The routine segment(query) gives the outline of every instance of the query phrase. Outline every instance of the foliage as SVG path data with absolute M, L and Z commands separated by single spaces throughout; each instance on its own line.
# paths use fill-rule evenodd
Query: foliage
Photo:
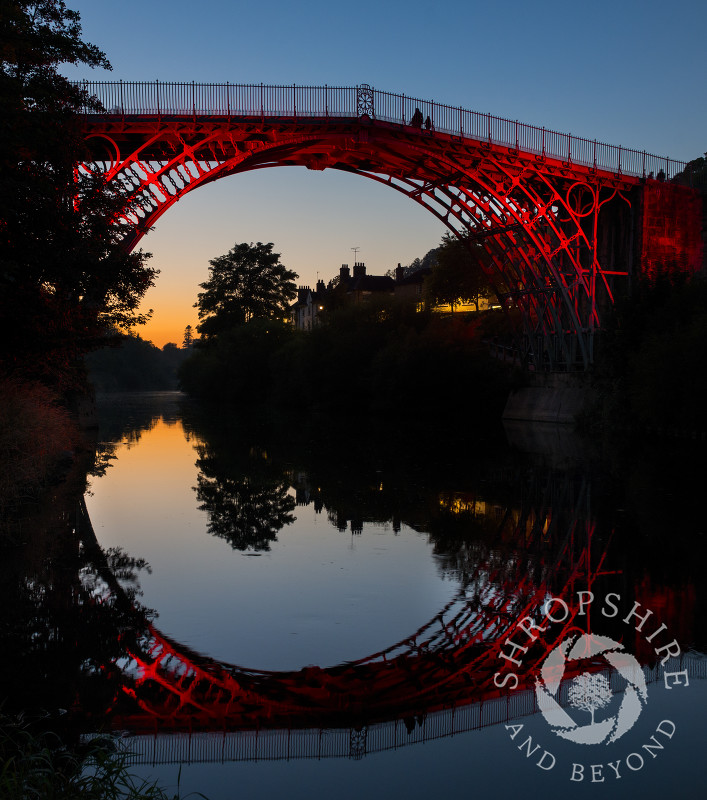
M 190 355 L 178 370 L 178 377 L 182 388 L 192 396 L 234 403 L 259 403 L 266 399 L 274 379 L 271 375 L 271 359 L 296 333 L 289 325 L 279 320 L 252 319 L 250 322 L 223 332 L 205 347 L 196 347 L 189 351 Z
M 707 333 L 707 281 L 701 277 L 694 277 L 690 280 L 663 279 L 653 284 L 641 283 L 636 286 L 632 297 L 617 306 L 607 331 L 600 337 L 594 383 L 598 398 L 593 412 L 585 422 L 588 426 L 621 436 L 648 428 L 662 430 L 674 428 L 684 431 L 704 430 L 704 398 L 707 393 L 707 353 L 704 344 Z
M 480 298 L 490 296 L 490 287 L 482 266 L 484 259 L 488 257 L 482 246 L 477 243 L 467 241 L 446 233 L 436 253 L 436 263 L 425 283 L 425 293 L 428 304 L 435 305 L 450 304 L 452 308 L 460 302 L 474 302 L 478 311 Z
M 432 269 L 437 263 L 437 258 L 438 248 L 432 248 L 421 258 L 416 257 L 408 266 L 404 267 L 404 276 L 409 276 L 422 269 Z M 391 277 L 396 278 L 396 272 L 392 269 L 385 273 Z
M 473 318 L 468 320 L 453 318 L 445 319 L 433 316 L 427 326 L 419 331 L 408 329 L 404 335 L 391 337 L 376 355 L 371 366 L 371 407 L 381 412 L 409 414 L 409 407 L 423 409 L 431 415 L 441 415 L 460 420 L 466 420 L 474 416 L 481 418 L 499 418 L 512 381 L 501 365 L 489 358 L 480 338 L 480 320 Z
M 273 243 L 264 244 L 259 241 L 256 245 L 244 243 L 236 244 L 228 253 L 210 261 L 210 278 L 200 286 L 205 290 L 199 294 L 197 304 L 199 319 L 198 331 L 205 337 L 210 338 L 255 319 L 281 319 L 286 316 L 288 304 L 296 295 L 295 279 L 298 275 L 280 263 L 280 254 L 272 252 Z
M 512 379 L 498 363 L 489 358 L 481 341 L 485 313 L 468 320 L 461 314 L 448 319 L 426 313 L 418 313 L 408 304 L 385 298 L 328 312 L 321 325 L 308 332 L 296 331 L 286 325 L 256 320 L 221 336 L 206 348 L 196 348 L 180 370 L 180 382 L 185 391 L 197 397 L 247 405 L 269 402 L 270 407 L 352 414 L 414 414 L 424 409 L 427 413 L 457 414 L 488 413 L 499 418 Z
M 175 343 L 168 343 L 161 349 L 136 335 L 128 335 L 115 338 L 111 345 L 88 354 L 85 359 L 88 371 L 89 380 L 98 392 L 126 391 L 169 390 L 177 389 L 177 370 L 188 355 L 188 351 L 177 347 Z
M 0 514 L 4 514 L 18 504 L 36 497 L 41 488 L 45 487 L 51 478 L 58 462 L 72 452 L 78 438 L 78 433 L 66 410 L 61 407 L 53 393 L 41 384 L 24 384 L 14 380 L 0 380 L 0 396 L 2 400 L 0 407 Z
M 674 176 L 673 181 L 697 188 L 703 195 L 707 195 L 707 152 L 703 157 L 699 157 L 688 162 L 684 171 Z
M 62 384 L 79 378 L 69 373 L 78 355 L 93 346 L 107 323 L 124 329 L 144 319 L 135 313 L 142 296 L 154 280 L 155 270 L 146 266 L 147 253 L 127 253 L 121 243 L 121 227 L 116 216 L 126 200 L 108 189 L 103 176 L 75 167 L 88 160 L 80 124 L 82 107 L 99 110 L 96 102 L 58 73 L 58 65 L 67 63 L 110 68 L 104 54 L 94 46 L 82 42 L 79 14 L 66 8 L 63 0 L 5 0 L 0 18 L 1 63 L 0 69 L 0 169 L 0 312 L 5 324 L 0 345 L 0 364 L 5 370 Z
M 210 534 L 225 540 L 236 550 L 268 551 L 280 530 L 294 521 L 295 499 L 289 494 L 289 480 L 282 469 L 275 467 L 265 451 L 257 447 L 249 446 L 242 439 L 242 430 L 232 431 L 227 424 L 202 419 L 197 422 L 196 430 L 199 475 L 196 490 L 200 509 L 208 513 L 207 529 Z
M 0 775 L 0 795 L 7 800 L 23 800 L 27 798 L 61 798 L 65 800 L 119 800 L 166 800 L 170 796 L 156 784 L 132 775 L 128 766 L 129 752 L 122 750 L 116 737 L 97 737 L 78 747 L 67 747 L 59 736 L 47 728 L 48 718 L 32 721 L 0 715 L 0 762 L 4 765 Z

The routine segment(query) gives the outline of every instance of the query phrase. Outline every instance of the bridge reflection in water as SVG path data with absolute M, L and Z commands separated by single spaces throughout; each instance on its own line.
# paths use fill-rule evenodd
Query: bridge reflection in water
M 617 582 L 626 588 L 626 577 L 606 565 L 611 532 L 597 533 L 588 478 L 565 470 L 548 469 L 532 472 L 514 506 L 478 500 L 470 505 L 485 510 L 494 530 L 491 536 L 473 545 L 458 595 L 429 622 L 407 638 L 363 659 L 325 668 L 310 666 L 297 671 L 267 672 L 215 661 L 167 638 L 152 624 L 123 633 L 120 657 L 103 666 L 117 686 L 109 714 L 113 728 L 130 732 L 124 741 L 138 763 L 156 763 L 339 757 L 353 758 L 523 718 L 538 711 L 533 680 L 548 652 L 571 633 L 587 631 L 587 616 L 579 616 L 571 599 L 578 590 L 616 591 Z M 103 558 L 83 503 L 77 529 L 87 551 L 91 553 L 101 578 L 92 589 L 94 600 L 128 607 L 131 601 Z M 526 617 L 544 626 L 543 605 L 549 596 L 564 598 L 572 608 L 568 616 L 533 644 L 519 626 Z M 528 648 L 519 659 L 519 687 L 513 693 L 500 688 L 494 678 L 503 668 L 502 652 L 511 653 L 509 639 Z M 649 649 L 632 648 L 642 659 L 647 682 L 662 678 Z M 704 662 L 690 664 L 690 675 L 704 677 Z M 617 675 L 606 672 L 615 693 L 621 688 Z M 682 659 L 665 668 L 684 669 Z M 599 671 L 607 665 L 596 662 L 588 668 Z
M 359 759 L 371 754 L 422 743 L 523 719 L 539 712 L 536 693 L 532 688 L 482 700 L 473 700 L 417 717 L 397 718 L 355 728 L 326 728 L 306 727 L 298 728 L 177 732 L 128 735 L 123 741 L 131 764 L 221 763 L 231 761 L 248 761 L 341 758 Z M 686 656 L 679 659 L 670 659 L 665 666 L 665 671 L 674 672 L 687 669 L 691 680 L 707 678 L 707 661 Z M 647 685 L 663 681 L 662 667 L 643 668 Z M 605 675 L 611 684 L 612 692 L 619 692 L 623 687 L 617 675 L 607 671 Z

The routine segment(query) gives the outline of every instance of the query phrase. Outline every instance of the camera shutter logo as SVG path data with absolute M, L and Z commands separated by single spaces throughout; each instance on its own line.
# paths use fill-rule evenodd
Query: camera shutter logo
M 617 740 L 633 727 L 647 701 L 647 690 L 643 671 L 635 658 L 624 650 L 623 646 L 610 638 L 588 634 L 574 634 L 566 638 L 549 653 L 542 665 L 540 676 L 536 681 L 536 696 L 541 712 L 555 734 L 578 744 L 609 744 Z M 558 703 L 559 691 L 566 669 L 578 660 L 601 657 L 626 680 L 620 707 L 614 715 L 599 721 L 595 719 L 596 712 L 608 705 L 612 697 L 609 681 L 598 671 L 585 671 L 573 679 L 568 692 L 569 703 L 580 711 L 591 714 L 590 724 L 579 725 Z

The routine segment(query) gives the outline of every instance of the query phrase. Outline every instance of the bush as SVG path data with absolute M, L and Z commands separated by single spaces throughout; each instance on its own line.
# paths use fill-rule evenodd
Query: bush
M 274 355 L 292 339 L 295 333 L 290 326 L 278 321 L 256 319 L 228 331 L 194 349 L 192 354 L 180 367 L 178 374 L 181 387 L 192 396 L 225 402 L 246 404 L 263 402 L 271 390 L 271 363 Z
M 179 376 L 184 389 L 192 395 L 229 402 L 268 404 L 279 411 L 308 410 L 342 415 L 438 413 L 464 415 L 479 413 L 499 418 L 512 380 L 499 364 L 489 359 L 481 340 L 481 321 L 477 315 L 467 319 L 461 315 L 446 318 L 417 312 L 408 305 L 370 302 L 330 312 L 319 326 L 306 333 L 284 326 L 274 327 L 272 322 L 256 321 L 221 334 L 184 364 Z
M 60 798 L 64 800 L 138 800 L 144 799 L 166 800 L 169 796 L 155 784 L 131 775 L 127 764 L 129 753 L 119 750 L 115 737 L 99 737 L 75 748 L 68 748 L 56 733 L 46 730 L 43 719 L 33 723 L 0 715 L 0 796 L 5 800 L 25 800 L 29 798 Z
M 34 499 L 52 478 L 60 461 L 70 456 L 78 440 L 78 431 L 68 412 L 62 407 L 49 389 L 39 384 L 30 384 L 6 379 L 0 381 L 0 395 L 2 399 L 0 406 L 0 512 L 4 513 L 23 501 Z
M 610 433 L 624 433 L 629 430 L 674 428 L 684 431 L 705 430 L 704 399 L 707 392 L 707 351 L 704 344 L 707 333 L 707 282 L 700 277 L 686 282 L 662 281 L 652 285 L 640 285 L 632 298 L 617 309 L 609 331 L 601 337 L 594 383 L 600 398 L 589 423 Z

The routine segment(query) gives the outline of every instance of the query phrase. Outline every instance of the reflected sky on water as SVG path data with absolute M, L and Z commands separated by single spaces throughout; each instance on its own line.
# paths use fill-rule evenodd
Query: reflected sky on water
M 371 654 L 417 630 L 441 609 L 458 590 L 458 583 L 440 574 L 428 536 L 402 524 L 396 532 L 392 522 L 366 522 L 359 533 L 338 530 L 314 502 L 296 505 L 296 489 L 287 486 L 288 519 L 267 548 L 234 549 L 226 540 L 208 534 L 209 514 L 197 501 L 199 439 L 193 434 L 188 442 L 181 423 L 158 420 L 136 445 L 122 444 L 116 452 L 117 459 L 101 478 L 93 479 L 87 505 L 101 546 L 120 546 L 148 560 L 153 571 L 141 577 L 144 604 L 159 611 L 158 625 L 163 633 L 217 659 L 261 669 L 295 669 L 310 664 L 331 665 Z
M 78 623 L 84 648 L 74 656 L 55 632 L 65 700 L 77 691 L 89 722 L 110 706 L 121 728 L 140 734 L 127 740 L 145 762 L 183 760 L 182 787 L 216 797 L 383 797 L 385 785 L 413 798 L 438 793 L 443 782 L 458 794 L 530 795 L 623 796 L 629 790 L 651 798 L 707 789 L 701 750 L 705 729 L 705 600 L 701 562 L 705 549 L 697 476 L 687 450 L 648 451 L 639 458 L 600 458 L 578 439 L 551 428 L 509 430 L 502 439 L 469 433 L 437 439 L 390 422 L 374 431 L 347 418 L 345 423 L 275 427 L 185 404 L 177 393 L 104 398 L 97 462 L 83 512 L 62 512 L 69 544 L 74 533 L 84 542 L 60 577 L 44 579 L 72 602 L 53 624 L 58 632 Z M 519 637 L 515 623 L 544 596 L 569 597 L 589 587 L 598 598 L 618 594 L 622 614 L 609 618 L 596 607 L 590 627 L 636 656 L 648 677 L 648 703 L 637 724 L 611 747 L 570 744 L 554 734 L 536 707 L 534 681 L 546 653 L 530 647 L 517 693 L 500 692 L 493 684 L 505 635 Z M 645 634 L 663 621 L 683 652 L 667 669 L 690 669 L 691 687 L 666 691 L 659 661 Z M 625 758 L 634 751 L 647 756 L 640 770 L 622 767 L 623 779 L 590 783 L 590 765 Z M 34 612 L 11 638 L 24 653 L 26 676 L 48 670 L 23 642 L 21 629 L 45 624 Z M 678 727 L 656 759 L 642 749 L 662 719 L 673 719 Z M 528 735 L 558 760 L 553 770 L 543 770 L 520 747 Z M 621 620 L 635 601 L 654 612 L 644 632 Z M 142 765 L 142 773 L 176 781 L 177 766 Z M 198 669 L 220 688 L 220 697 L 184 673 Z M 585 781 L 569 780 L 573 762 L 587 764 Z M 611 708 L 618 708 L 626 683 L 619 686 Z M 517 741 L 505 725 L 523 725 Z M 607 666 L 582 662 L 590 672 Z M 558 626 L 557 642 L 571 630 Z

